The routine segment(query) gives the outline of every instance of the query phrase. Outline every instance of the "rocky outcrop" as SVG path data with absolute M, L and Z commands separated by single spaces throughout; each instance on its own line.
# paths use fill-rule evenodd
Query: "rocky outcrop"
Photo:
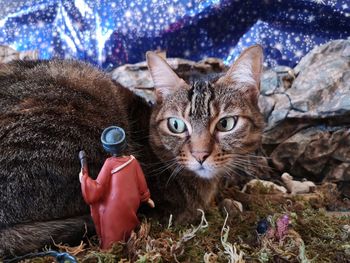
M 38 53 L 40 53 L 36 50 L 22 51 L 17 51 L 14 49 L 8 46 L 0 45 L 0 63 L 7 63 L 13 60 L 37 60 L 38 58 Z
M 350 181 L 350 65 L 350 40 L 337 40 L 316 48 L 306 55 L 294 69 L 285 70 L 281 74 L 276 70 L 275 82 L 268 78 L 268 71 L 263 75 L 260 105 L 264 113 L 267 124 L 263 140 L 264 147 L 273 164 L 278 171 L 287 171 L 295 177 L 304 177 L 316 181 L 334 181 L 339 182 Z

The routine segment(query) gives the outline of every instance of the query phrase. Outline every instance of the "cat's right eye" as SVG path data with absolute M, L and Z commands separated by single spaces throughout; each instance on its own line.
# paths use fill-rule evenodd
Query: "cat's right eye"
M 168 127 L 171 132 L 180 134 L 181 133 L 185 132 L 187 129 L 186 125 L 183 120 L 182 120 L 178 118 L 172 117 L 168 119 Z

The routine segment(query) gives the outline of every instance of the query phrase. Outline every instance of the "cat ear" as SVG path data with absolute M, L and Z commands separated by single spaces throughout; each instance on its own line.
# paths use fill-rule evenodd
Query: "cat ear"
M 184 80 L 178 77 L 177 75 L 171 68 L 164 59 L 159 56 L 154 52 L 148 51 L 146 55 L 147 64 L 153 80 L 156 92 L 157 100 L 160 101 L 168 95 L 172 94 L 180 88 L 187 86 Z
M 223 80 L 228 81 L 237 85 L 245 88 L 249 88 L 254 89 L 259 93 L 260 83 L 260 76 L 262 71 L 263 53 L 263 48 L 259 45 L 254 45 L 243 51 L 243 52 L 238 58 L 228 71 L 222 78 Z

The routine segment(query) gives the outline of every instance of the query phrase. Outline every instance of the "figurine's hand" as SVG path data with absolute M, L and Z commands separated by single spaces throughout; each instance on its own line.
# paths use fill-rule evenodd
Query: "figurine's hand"
M 82 168 L 79 174 L 79 180 L 81 184 L 82 181 L 83 173 L 83 169 Z
M 147 200 L 147 204 L 152 208 L 156 207 L 155 206 L 154 201 L 150 198 Z

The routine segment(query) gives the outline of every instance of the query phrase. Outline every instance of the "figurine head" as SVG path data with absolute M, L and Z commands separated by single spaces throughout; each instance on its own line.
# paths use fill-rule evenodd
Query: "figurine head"
M 293 177 L 287 173 L 283 173 L 281 177 L 282 181 L 286 182 L 287 181 L 292 181 L 293 179 Z
M 104 150 L 113 155 L 118 155 L 122 153 L 126 146 L 126 139 L 125 133 L 123 129 L 117 126 L 111 126 L 103 130 L 101 137 L 101 140 Z

